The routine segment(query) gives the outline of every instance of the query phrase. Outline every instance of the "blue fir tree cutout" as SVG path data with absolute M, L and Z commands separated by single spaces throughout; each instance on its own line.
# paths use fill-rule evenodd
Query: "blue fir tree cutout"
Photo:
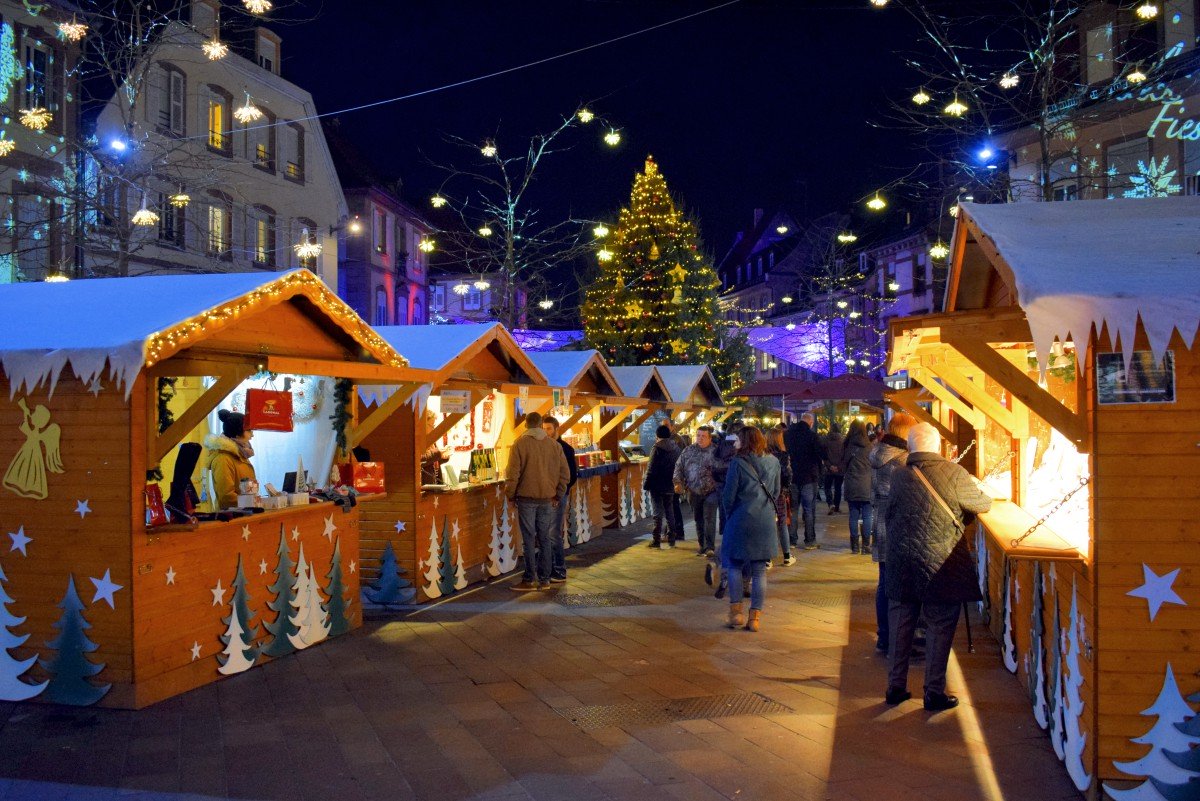
M 217 657 L 219 665 L 218 672 L 224 675 L 231 675 L 249 669 L 257 659 L 259 651 L 255 641 L 258 635 L 258 626 L 250 627 L 250 621 L 252 614 L 249 609 L 250 597 L 245 589 L 246 581 L 243 569 L 242 557 L 239 553 L 235 575 L 232 585 L 233 593 L 230 603 L 231 610 L 229 615 L 221 620 L 227 627 L 225 633 L 218 638 L 225 646 L 223 653 Z
M 371 603 L 380 605 L 403 604 L 409 603 L 415 598 L 416 588 L 401 576 L 405 572 L 398 562 L 392 545 L 389 541 L 385 546 L 381 559 L 378 578 L 369 586 L 363 588 L 363 595 Z M 327 590 L 327 594 L 333 595 L 332 590 Z
M 344 596 L 346 590 L 343 579 L 342 560 L 340 553 L 340 537 L 334 543 L 334 548 L 329 572 L 324 575 L 330 580 L 324 590 L 329 599 L 326 608 L 329 617 L 328 622 L 328 636 L 337 636 L 350 630 L 350 621 L 346 613 L 346 609 L 349 603 Z M 393 575 L 395 579 L 400 580 L 394 571 L 398 568 L 393 551 L 391 557 L 393 564 Z M 388 547 L 389 552 L 391 547 L 389 542 Z
M 29 634 L 18 636 L 10 630 L 25 623 L 25 618 L 14 615 L 7 607 L 14 602 L 2 585 L 9 580 L 0 566 L 0 701 L 23 701 L 38 695 L 45 689 L 48 683 L 32 684 L 21 681 L 21 677 L 37 660 L 36 656 L 23 660 L 18 660 L 9 655 L 9 649 L 19 647 L 29 638 Z
M 290 638 L 298 633 L 299 629 L 291 620 L 296 594 L 297 577 L 293 572 L 295 565 L 291 559 L 284 527 L 280 525 L 280 541 L 277 551 L 278 559 L 274 574 L 276 579 L 268 588 L 275 598 L 267 604 L 269 608 L 276 613 L 275 621 L 263 624 L 271 638 L 261 650 L 263 654 L 274 657 L 279 657 L 292 653 L 295 649 Z
M 1104 792 L 1117 801 L 1158 801 L 1161 797 L 1173 801 L 1198 798 L 1194 794 L 1200 784 L 1193 783 L 1200 775 L 1186 763 L 1200 739 L 1188 731 L 1196 714 L 1182 696 L 1176 682 L 1171 664 L 1168 661 L 1161 688 L 1153 704 L 1140 713 L 1144 716 L 1154 718 L 1154 722 L 1145 734 L 1131 739 L 1133 743 L 1150 747 L 1140 759 L 1125 762 L 1113 761 L 1114 767 L 1129 775 L 1146 777 L 1144 781 L 1129 789 L 1119 789 L 1104 783 Z
M 456 565 L 453 554 L 451 538 L 447 530 L 448 516 L 443 521 L 441 534 L 439 560 L 438 586 L 442 596 L 453 594 L 456 590 L 457 577 L 456 572 Z
M 98 645 L 90 641 L 84 632 L 92 627 L 83 616 L 84 607 L 78 595 L 71 574 L 65 595 L 57 607 L 64 611 L 53 627 L 59 630 L 59 635 L 45 645 L 57 652 L 53 658 L 41 660 L 41 665 L 51 676 L 45 691 L 47 698 L 56 703 L 80 706 L 88 706 L 96 703 L 109 691 L 111 684 L 95 685 L 88 680 L 102 671 L 106 665 L 90 662 L 85 655 L 97 651 Z

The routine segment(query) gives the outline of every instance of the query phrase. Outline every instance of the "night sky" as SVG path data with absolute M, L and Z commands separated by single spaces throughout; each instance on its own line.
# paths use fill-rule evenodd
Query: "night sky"
M 902 174 L 917 158 L 903 134 L 870 126 L 881 118 L 887 97 L 912 92 L 899 53 L 913 46 L 912 27 L 899 9 L 876 10 L 865 0 L 743 0 L 737 4 L 624 41 L 519 72 L 387 106 L 341 115 L 341 128 L 384 172 L 402 179 L 405 199 L 422 208 L 441 176 L 428 162 L 461 158 L 464 152 L 444 142 L 446 133 L 476 140 L 495 135 L 499 147 L 550 127 L 584 101 L 622 130 L 623 143 L 615 149 L 602 144 L 598 126 L 575 132 L 573 149 L 545 163 L 536 200 L 546 215 L 610 216 L 627 199 L 633 175 L 649 152 L 657 159 L 674 193 L 699 220 L 707 248 L 719 258 L 756 207 L 784 206 L 804 215 L 843 210 L 883 182 Z M 720 4 L 721 0 L 410 0 L 303 0 L 287 14 L 310 19 L 273 27 L 283 36 L 284 75 L 312 92 L 322 114 L 445 84 L 554 55 Z

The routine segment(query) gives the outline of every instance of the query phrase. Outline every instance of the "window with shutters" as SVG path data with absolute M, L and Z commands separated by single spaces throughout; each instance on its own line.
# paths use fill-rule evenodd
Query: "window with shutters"
M 383 288 L 377 288 L 376 293 L 375 314 L 374 325 L 388 325 L 388 304 L 386 292 Z
M 382 254 L 388 254 L 388 216 L 385 210 L 380 208 L 376 208 L 374 216 L 373 238 L 374 248 L 377 253 Z
M 300 242 L 302 238 L 304 229 L 307 229 L 308 235 L 306 243 L 314 244 L 318 242 L 316 231 L 318 230 L 315 222 L 310 219 L 304 218 L 297 218 L 296 223 L 299 230 L 296 237 L 296 241 Z M 304 257 L 298 257 L 298 265 L 302 268 L 316 271 L 318 264 L 318 257 L 315 255 Z
M 224 155 L 230 155 L 232 148 L 232 139 L 230 134 L 232 126 L 232 97 L 221 88 L 210 85 L 205 99 L 207 130 L 207 145 L 209 149 Z
M 158 207 L 160 211 L 158 230 L 158 238 L 161 243 L 180 248 L 185 248 L 185 217 L 186 207 L 181 206 L 177 207 L 172 205 L 169 201 L 170 195 L 166 193 L 158 193 Z
M 257 168 L 271 173 L 275 173 L 276 157 L 276 118 L 270 111 L 260 106 L 265 116 L 247 129 L 247 139 L 248 157 Z
M 256 266 L 265 267 L 274 266 L 276 259 L 276 218 L 273 210 L 264 206 L 254 206 L 250 212 L 251 231 L 249 231 L 251 248 L 253 260 Z
M 1200 140 L 1192 139 L 1183 141 L 1183 194 L 1195 196 L 1200 195 Z
M 45 108 L 54 115 L 48 130 L 57 133 L 62 131 L 61 96 L 61 55 L 51 42 L 41 40 L 36 29 L 25 29 L 21 52 L 23 69 L 20 99 L 22 109 Z
M 304 129 L 299 123 L 291 122 L 283 125 L 277 126 L 284 139 L 283 152 L 285 177 L 294 181 L 303 182 L 305 177 L 305 152 Z
M 222 196 L 214 196 L 207 208 L 206 245 L 206 252 L 209 256 L 226 260 L 232 260 L 232 203 L 226 198 Z
M 186 132 L 185 108 L 186 104 L 186 81 L 184 73 L 171 64 L 158 64 L 152 69 L 149 104 L 151 120 L 160 132 L 182 137 Z

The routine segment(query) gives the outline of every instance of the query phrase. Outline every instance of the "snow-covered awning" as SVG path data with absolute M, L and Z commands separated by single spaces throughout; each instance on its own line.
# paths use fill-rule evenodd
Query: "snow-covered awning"
M 666 402 L 670 400 L 670 395 L 660 375 L 653 366 L 610 366 L 610 370 L 618 382 L 621 391 L 624 396 L 634 398 L 643 398 L 656 402 Z
M 606 363 L 596 350 L 585 351 L 533 352 L 528 354 L 530 359 L 545 376 L 550 387 L 575 390 L 580 389 L 579 384 L 586 378 L 590 378 L 589 386 L 594 386 L 597 394 L 611 396 L 616 396 L 621 394 L 618 382 Z
M 718 384 L 710 369 L 704 365 L 660 365 L 655 368 L 663 380 L 673 403 L 695 403 L 711 406 L 722 406 L 723 402 Z
M 1015 293 L 1015 301 L 1025 312 L 1039 357 L 1044 360 L 1054 339 L 1072 339 L 1085 357 L 1092 326 L 1098 331 L 1106 325 L 1114 342 L 1119 335 L 1127 361 L 1132 350 L 1139 316 L 1154 353 L 1162 353 L 1176 329 L 1190 348 L 1200 324 L 1200 196 L 1040 203 L 962 204 L 955 234 L 955 258 L 948 289 L 947 310 L 979 309 L 989 304 L 989 264 Z M 969 252 L 966 244 L 978 245 L 986 259 Z
M 51 393 L 67 365 L 82 382 L 90 383 L 108 367 L 110 376 L 129 393 L 138 373 L 259 310 L 300 297 L 307 299 L 383 365 L 404 366 L 408 363 L 309 270 L 297 270 L 282 274 L 242 273 L 191 275 L 175 275 L 77 280 L 59 283 L 36 282 L 0 285 L 0 364 L 10 381 L 10 394 L 31 390 L 48 381 Z

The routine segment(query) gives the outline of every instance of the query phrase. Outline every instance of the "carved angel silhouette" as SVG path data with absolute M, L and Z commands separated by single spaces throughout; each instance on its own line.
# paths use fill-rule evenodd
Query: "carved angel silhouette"
M 11 462 L 3 478 L 3 486 L 19 496 L 44 500 L 48 495 L 47 472 L 62 473 L 63 469 L 60 453 L 61 428 L 58 424 L 50 423 L 50 412 L 44 405 L 38 405 L 31 413 L 23 397 L 17 402 L 25 415 L 20 429 L 27 439 Z

